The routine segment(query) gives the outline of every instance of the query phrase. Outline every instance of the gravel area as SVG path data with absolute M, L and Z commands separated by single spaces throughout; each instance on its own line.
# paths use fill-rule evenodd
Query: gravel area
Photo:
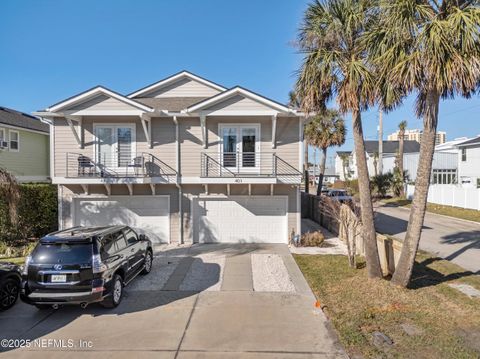
M 171 275 L 174 271 L 181 259 L 180 257 L 159 257 L 155 256 L 153 260 L 152 271 L 147 275 L 140 275 L 131 282 L 126 288 L 127 291 L 150 291 L 161 290 Z
M 195 257 L 191 266 L 179 288 L 180 291 L 219 291 L 221 287 L 223 276 L 223 272 L 225 265 L 225 256 L 216 254 L 202 254 Z
M 287 269 L 283 261 L 282 257 L 276 254 L 252 254 L 251 257 L 252 267 L 253 283 L 254 291 L 275 292 L 295 292 L 295 287 L 290 277 Z

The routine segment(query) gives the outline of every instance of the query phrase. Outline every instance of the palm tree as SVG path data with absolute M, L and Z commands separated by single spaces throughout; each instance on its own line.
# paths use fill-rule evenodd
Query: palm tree
M 365 37 L 370 59 L 380 70 L 384 83 L 390 83 L 409 93 L 414 91 L 417 95 L 416 108 L 417 117 L 423 118 L 423 132 L 414 194 L 409 221 L 401 255 L 395 272 L 392 278 L 393 283 L 405 287 L 409 283 L 420 239 L 425 214 L 438 120 L 440 98 L 451 98 L 457 95 L 469 98 L 478 87 L 480 76 L 480 12 L 478 1 L 466 0 L 379 0 L 376 12 L 380 15 L 376 25 Z
M 349 178 L 349 174 L 347 172 L 347 167 L 349 167 L 349 160 L 350 156 L 349 154 L 344 152 L 345 153 L 340 153 L 339 156 L 342 162 L 343 176 L 345 181 Z
M 318 187 L 317 188 L 317 195 L 320 195 L 323 182 L 328 147 L 344 145 L 346 132 L 345 123 L 339 112 L 335 110 L 327 110 L 316 116 L 305 126 L 305 139 L 310 145 L 321 149 L 322 153 L 322 158 L 320 166 Z
M 304 140 L 304 181 L 305 193 L 309 193 L 309 174 L 308 151 L 308 142 Z M 288 105 L 293 108 L 298 110 L 301 106 L 301 99 L 299 93 L 293 90 L 289 92 L 289 100 Z
M 379 152 L 375 151 L 373 154 L 373 158 L 374 174 L 375 178 L 377 176 L 379 171 L 378 170 Z
M 404 143 L 405 131 L 407 127 L 407 121 L 401 121 L 398 126 L 399 130 L 399 150 L 397 164 L 398 164 L 399 178 L 403 180 L 404 174 L 404 167 L 403 163 L 404 155 Z M 404 195 L 403 184 L 402 187 L 402 191 L 401 189 L 400 194 L 403 198 Z
M 377 245 L 372 202 L 361 117 L 361 111 L 366 110 L 373 102 L 373 91 L 376 81 L 366 61 L 364 44 L 361 40 L 366 28 L 375 12 L 371 8 L 369 0 L 337 0 L 321 1 L 317 0 L 309 5 L 305 13 L 299 36 L 299 47 L 304 56 L 296 86 L 297 92 L 302 94 L 302 108 L 305 113 L 318 112 L 322 111 L 326 103 L 335 96 L 341 113 L 351 113 L 359 182 L 362 227 L 368 276 L 373 277 L 382 277 Z

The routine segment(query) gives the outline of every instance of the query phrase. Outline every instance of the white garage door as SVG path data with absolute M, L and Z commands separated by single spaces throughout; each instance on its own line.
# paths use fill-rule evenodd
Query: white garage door
M 120 225 L 126 225 L 138 228 L 145 232 L 154 243 L 164 243 L 169 242 L 170 234 L 169 211 L 169 196 L 111 196 L 107 198 L 78 198 L 74 199 L 74 207 L 73 211 L 74 225 L 89 226 Z
M 235 243 L 288 243 L 287 212 L 287 196 L 231 196 L 224 198 L 196 198 L 193 202 L 193 234 L 194 242 L 203 243 L 214 243 L 218 242 Z

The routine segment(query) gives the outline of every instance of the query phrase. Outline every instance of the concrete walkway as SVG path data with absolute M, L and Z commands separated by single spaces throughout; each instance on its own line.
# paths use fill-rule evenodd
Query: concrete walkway
M 199 245 L 188 247 L 165 247 L 163 251 L 158 253 L 154 261 L 154 270 L 147 276 L 137 278 L 127 290 L 125 298 L 119 307 L 109 310 L 93 305 L 85 309 L 69 307 L 43 312 L 21 303 L 10 310 L 0 314 L 0 338 L 36 339 L 62 339 L 67 343 L 71 343 L 75 348 L 55 348 L 46 341 L 42 342 L 46 347 L 35 347 L 11 350 L 3 353 L 1 357 L 24 358 L 86 358 L 121 358 L 125 357 L 146 358 L 346 358 L 323 312 L 314 306 L 315 299 L 286 245 Z M 253 279 L 267 269 L 269 277 L 280 284 L 290 281 L 294 286 L 294 292 L 257 291 Z M 270 268 L 266 264 L 260 269 L 253 264 L 252 255 L 268 255 L 275 267 Z M 91 342 L 91 348 L 81 348 L 80 343 Z M 188 290 L 195 287 L 199 290 Z
M 480 223 L 474 223 L 456 219 L 451 217 L 441 216 L 427 212 L 426 215 L 420 243 L 420 248 L 453 262 L 470 271 L 480 273 Z M 405 237 L 410 211 L 406 209 L 379 204 L 376 210 L 375 224 L 378 232 L 393 235 L 401 239 Z

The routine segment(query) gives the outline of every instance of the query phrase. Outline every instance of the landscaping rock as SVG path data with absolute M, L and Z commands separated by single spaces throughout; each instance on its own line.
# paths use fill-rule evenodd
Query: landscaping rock
M 377 331 L 372 333 L 373 339 L 373 345 L 379 349 L 381 350 L 385 348 L 385 347 L 389 347 L 393 345 L 393 340 L 383 333 Z
M 480 290 L 477 289 L 470 285 L 466 284 L 453 283 L 448 285 L 453 288 L 458 290 L 466 295 L 471 298 L 480 298 Z
M 406 334 L 410 336 L 414 336 L 421 335 L 424 333 L 424 330 L 413 324 L 403 323 L 405 324 L 401 324 L 401 327 Z

